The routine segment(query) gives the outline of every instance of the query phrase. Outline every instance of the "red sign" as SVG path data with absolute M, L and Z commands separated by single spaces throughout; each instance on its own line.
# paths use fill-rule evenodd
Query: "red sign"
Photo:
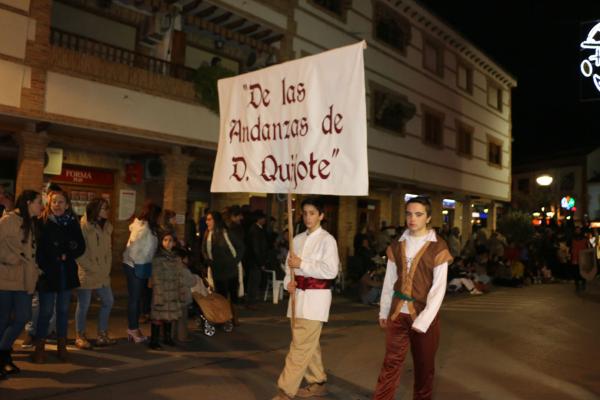
M 111 186 L 114 184 L 114 173 L 109 171 L 83 167 L 63 165 L 62 170 L 60 175 L 51 177 L 51 182 L 58 182 L 79 184 L 86 185 Z

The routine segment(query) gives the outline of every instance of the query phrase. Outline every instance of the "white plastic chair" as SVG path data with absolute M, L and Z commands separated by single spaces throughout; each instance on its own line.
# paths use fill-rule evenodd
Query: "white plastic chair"
M 284 290 L 283 284 L 283 280 L 276 280 L 276 271 L 264 269 L 263 272 L 267 273 L 267 282 L 264 297 L 264 301 L 267 301 L 270 291 L 272 291 L 273 304 L 278 304 L 279 300 L 283 300 Z

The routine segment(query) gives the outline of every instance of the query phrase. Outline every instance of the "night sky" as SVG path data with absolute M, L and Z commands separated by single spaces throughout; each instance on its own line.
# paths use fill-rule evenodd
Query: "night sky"
M 594 86 L 588 86 L 586 90 L 598 95 L 596 101 L 581 101 L 580 84 L 591 85 L 591 78 L 584 79 L 580 73 L 580 62 L 594 52 L 580 50 L 580 43 L 585 37 L 581 24 L 587 22 L 588 29 L 594 26 L 594 22 L 600 22 L 600 1 L 586 1 L 570 0 L 565 2 L 498 0 L 469 1 L 465 0 L 419 0 L 423 5 L 454 28 L 517 79 L 518 85 L 513 91 L 513 153 L 515 164 L 542 155 L 552 155 L 562 151 L 594 146 L 600 146 L 600 93 L 590 90 Z M 600 66 L 594 71 L 600 75 Z

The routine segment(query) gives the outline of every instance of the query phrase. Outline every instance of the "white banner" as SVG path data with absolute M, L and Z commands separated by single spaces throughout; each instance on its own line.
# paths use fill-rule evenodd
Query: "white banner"
M 367 135 L 363 53 L 365 42 L 355 44 L 219 81 L 220 130 L 217 156 L 213 173 L 211 192 L 247 192 L 349 195 L 368 195 Z

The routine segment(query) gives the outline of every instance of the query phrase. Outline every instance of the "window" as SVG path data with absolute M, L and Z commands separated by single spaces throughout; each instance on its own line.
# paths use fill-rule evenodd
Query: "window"
M 457 141 L 456 145 L 457 153 L 464 156 L 472 156 L 473 138 L 473 134 L 474 128 L 457 121 L 456 124 L 456 135 Z
M 425 39 L 423 43 L 423 65 L 425 69 L 438 75 L 443 77 L 443 48 L 440 46 L 427 39 Z
M 488 160 L 490 164 L 501 167 L 502 163 L 502 145 L 492 139 L 488 143 Z
M 310 0 L 314 5 L 327 11 L 334 14 L 339 17 L 344 17 L 349 4 L 351 4 L 346 0 Z
M 560 184 L 560 190 L 566 192 L 570 192 L 574 190 L 575 186 L 575 176 L 574 172 L 570 172 L 565 174 L 561 177 Z
M 502 90 L 497 86 L 493 84 L 488 82 L 488 105 L 495 109 L 496 109 L 501 112 L 502 110 Z
M 406 54 L 406 48 L 410 42 L 411 34 L 411 28 L 410 23 L 392 8 L 378 1 L 374 6 L 374 37 L 388 45 L 398 50 L 403 54 Z
M 529 192 L 529 178 L 520 178 L 519 180 L 518 178 L 517 187 L 518 191 L 523 193 L 528 194 Z
M 372 119 L 374 125 L 400 135 L 404 134 L 406 123 L 413 118 L 416 112 L 416 106 L 408 101 L 407 97 L 393 92 L 370 82 L 371 89 Z
M 443 147 L 443 121 L 444 117 L 443 114 L 425 107 L 423 105 L 423 140 L 425 144 L 441 148 Z
M 464 64 L 459 62 L 457 65 L 457 87 L 470 94 L 472 94 L 473 86 L 473 80 L 472 73 L 473 75 L 472 69 Z

